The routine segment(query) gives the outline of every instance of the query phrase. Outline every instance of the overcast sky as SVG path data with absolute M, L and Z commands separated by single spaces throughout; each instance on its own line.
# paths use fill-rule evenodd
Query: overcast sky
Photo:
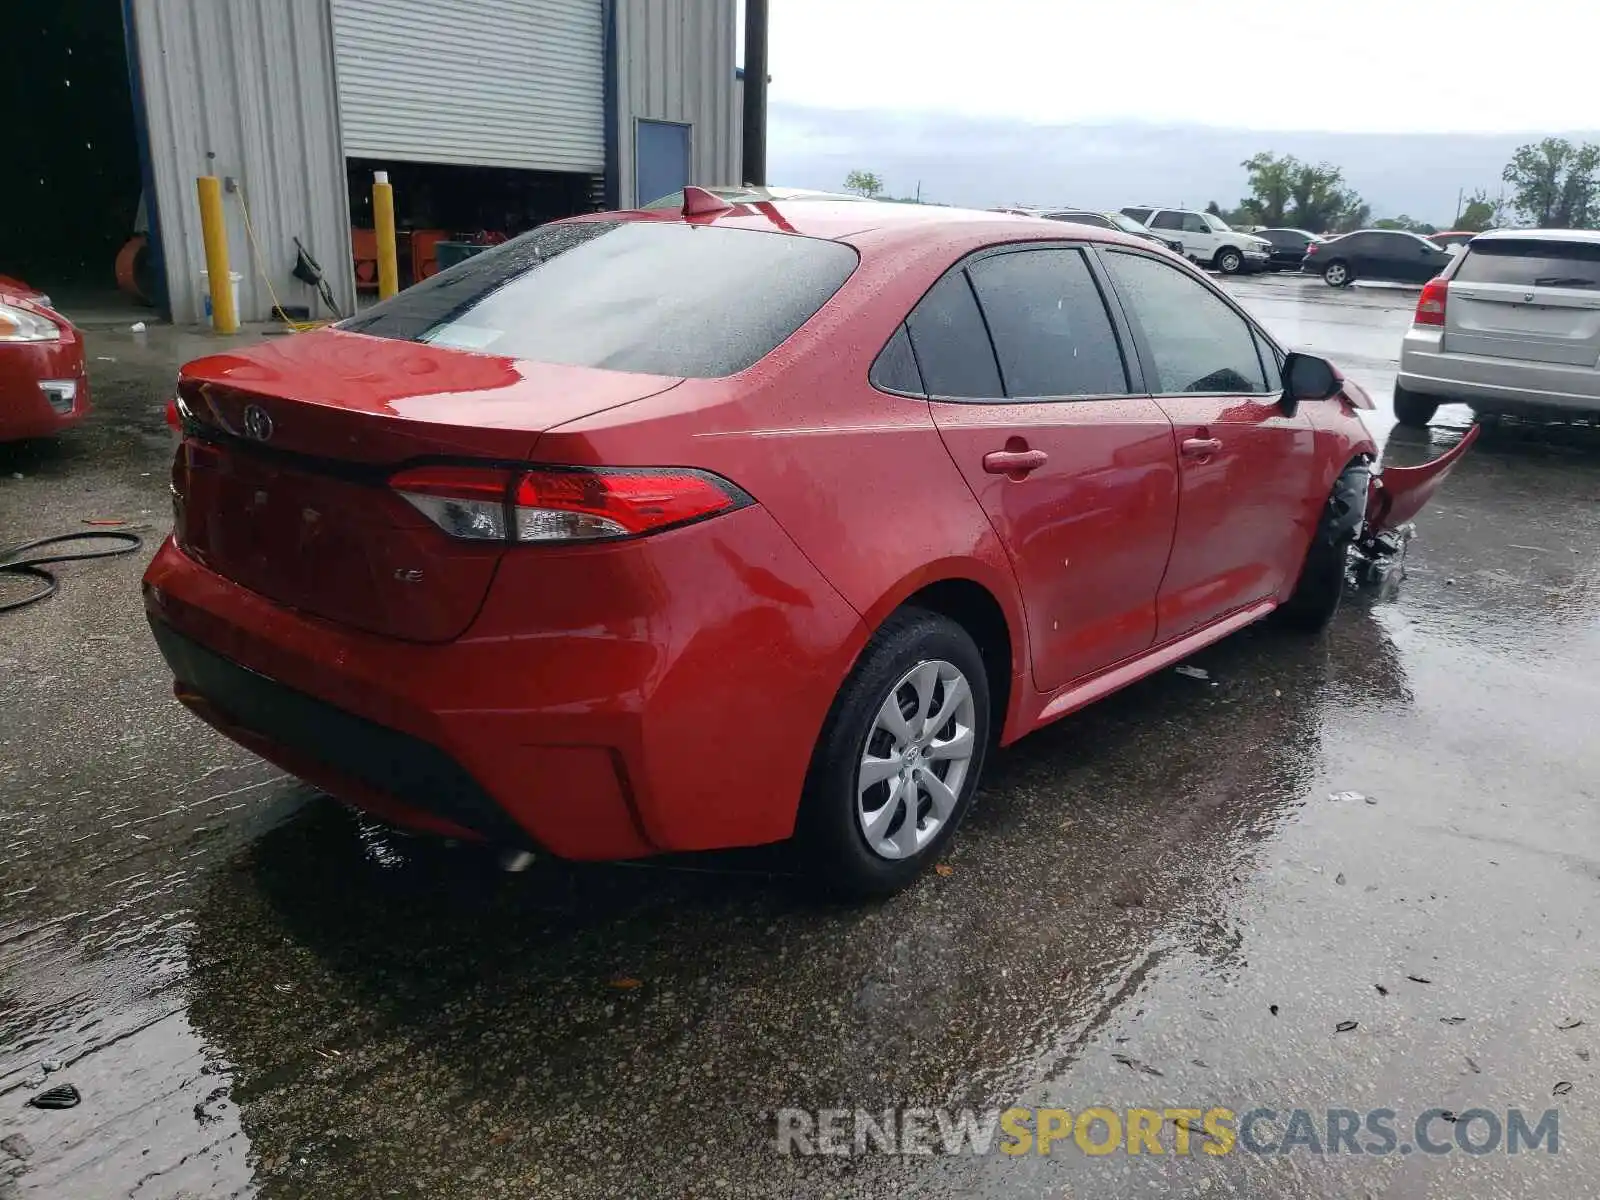
M 1460 197 L 1479 187 L 1498 195 L 1501 169 L 1516 146 L 1555 133 L 1600 129 L 1600 13 L 1584 0 L 1341 0 L 1333 5 L 1210 0 L 770 0 L 770 178 L 774 183 L 836 190 L 855 166 L 880 173 L 890 193 L 982 207 L 1015 203 L 1115 206 L 1130 203 L 1235 205 L 1247 190 L 1241 161 L 1262 150 L 1335 163 L 1379 216 L 1407 215 L 1437 223 L 1452 221 Z
M 1585 0 L 1342 0 L 1334 5 L 1220 0 L 771 0 L 769 48 L 773 102 L 850 109 L 940 112 L 1041 122 L 1145 120 L 1259 129 L 1364 132 L 1514 132 L 1600 126 L 1600 90 L 1595 87 L 1600 14 Z

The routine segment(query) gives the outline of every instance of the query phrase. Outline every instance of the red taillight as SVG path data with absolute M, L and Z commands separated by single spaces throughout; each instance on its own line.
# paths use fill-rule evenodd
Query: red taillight
M 1445 324 L 1448 293 L 1448 281 L 1437 278 L 1426 284 L 1419 298 L 1414 318 L 1414 324 L 1421 326 L 1441 326 Z
M 182 427 L 176 397 L 168 399 L 165 412 L 165 422 L 172 430 L 178 430 Z
M 423 466 L 399 472 L 389 483 L 404 499 L 451 536 L 464 539 L 529 543 L 587 541 L 637 537 L 745 506 L 752 500 L 736 487 L 708 473 L 690 469 L 623 468 L 484 468 L 464 466 Z

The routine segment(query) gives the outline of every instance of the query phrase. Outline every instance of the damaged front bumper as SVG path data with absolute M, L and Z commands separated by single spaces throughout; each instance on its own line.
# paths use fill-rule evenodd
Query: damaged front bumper
M 1362 585 L 1390 591 L 1402 577 L 1406 547 L 1415 534 L 1414 520 L 1477 439 L 1481 428 L 1474 424 L 1451 451 L 1418 466 L 1387 466 L 1370 476 L 1361 528 L 1352 545 L 1356 580 Z

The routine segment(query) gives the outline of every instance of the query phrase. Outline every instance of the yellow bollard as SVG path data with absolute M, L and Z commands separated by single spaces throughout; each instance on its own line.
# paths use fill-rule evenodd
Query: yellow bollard
M 398 291 L 397 243 L 395 222 L 393 189 L 386 171 L 377 171 L 374 176 L 373 205 L 377 251 L 379 299 L 387 299 L 396 295 Z
M 211 295 L 212 323 L 215 333 L 232 335 L 238 331 L 239 321 L 233 299 L 221 182 L 216 176 L 208 175 L 196 178 L 204 248 Z

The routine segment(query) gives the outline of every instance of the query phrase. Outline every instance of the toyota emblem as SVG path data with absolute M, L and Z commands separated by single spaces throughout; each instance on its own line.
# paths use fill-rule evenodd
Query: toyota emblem
M 274 426 L 270 415 L 258 405 L 252 404 L 246 406 L 243 412 L 243 428 L 247 437 L 264 443 L 272 437 Z

